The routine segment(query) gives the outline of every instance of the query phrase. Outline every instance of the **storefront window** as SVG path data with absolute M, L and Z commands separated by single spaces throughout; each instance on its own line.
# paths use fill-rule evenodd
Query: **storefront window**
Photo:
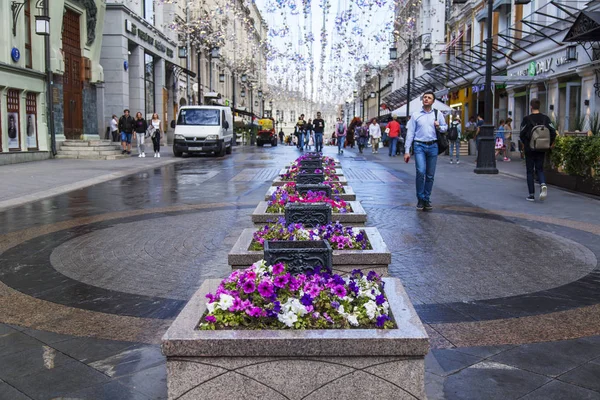
M 145 58 L 144 78 L 145 82 L 145 109 L 146 117 L 150 116 L 151 114 L 155 112 L 155 101 L 154 78 L 154 60 L 152 55 L 146 53 L 144 58 Z
M 568 82 L 559 85 L 559 127 L 561 131 L 571 131 L 580 130 L 583 128 L 580 114 L 580 106 L 581 86 L 579 82 Z

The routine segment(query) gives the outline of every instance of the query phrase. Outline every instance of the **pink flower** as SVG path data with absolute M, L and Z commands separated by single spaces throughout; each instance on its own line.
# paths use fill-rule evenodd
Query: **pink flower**
M 262 309 L 259 307 L 252 307 L 248 309 L 247 308 L 246 312 L 249 316 L 253 317 L 257 317 L 261 316 L 262 312 Z
M 206 321 L 210 323 L 215 323 L 216 321 L 216 320 L 215 316 L 211 315 L 207 315 L 205 318 Z
M 282 274 L 285 270 L 284 264 L 282 263 L 277 263 L 272 266 L 274 275 L 278 275 Z
M 285 288 L 289 280 L 289 275 L 287 274 L 285 275 L 280 275 L 274 278 L 274 286 L 281 288 Z
M 266 280 L 261 281 L 258 287 L 258 291 L 261 296 L 265 298 L 271 297 L 274 293 L 273 288 L 273 284 L 268 279 L 264 279 Z

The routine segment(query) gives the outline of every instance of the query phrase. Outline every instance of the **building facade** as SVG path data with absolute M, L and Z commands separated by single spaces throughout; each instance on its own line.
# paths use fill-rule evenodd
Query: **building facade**
M 46 99 L 45 53 L 44 38 L 35 34 L 35 17 L 42 14 L 43 0 L 25 0 L 21 2 L 0 1 L 0 18 L 2 34 L 0 44 L 0 163 L 21 162 L 51 157 L 50 136 L 54 133 L 57 140 L 71 139 L 98 138 L 100 129 L 97 110 L 99 92 L 105 76 L 99 62 L 105 6 L 103 0 L 54 0 L 49 10 L 50 24 L 50 70 L 54 73 L 51 89 L 51 116 L 48 115 L 48 105 Z M 49 133 L 48 125 L 49 117 L 54 120 L 54 131 Z

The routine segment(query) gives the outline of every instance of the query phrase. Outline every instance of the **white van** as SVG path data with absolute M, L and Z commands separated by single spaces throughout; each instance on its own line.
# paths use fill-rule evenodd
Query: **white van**
M 196 106 L 184 106 L 180 108 L 176 121 L 172 121 L 171 125 L 174 130 L 174 137 L 173 152 L 176 157 L 180 157 L 185 153 L 213 153 L 221 157 L 227 154 L 231 154 L 234 142 L 233 125 L 233 118 L 231 108 L 223 106 L 201 105 Z

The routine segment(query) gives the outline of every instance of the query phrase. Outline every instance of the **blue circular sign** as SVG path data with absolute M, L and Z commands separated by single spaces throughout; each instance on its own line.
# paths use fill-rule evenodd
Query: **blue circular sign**
M 126 71 L 128 70 L 128 62 L 126 59 L 123 64 L 125 72 Z
M 20 52 L 15 46 L 11 51 L 11 57 L 14 62 L 18 62 L 20 58 Z

